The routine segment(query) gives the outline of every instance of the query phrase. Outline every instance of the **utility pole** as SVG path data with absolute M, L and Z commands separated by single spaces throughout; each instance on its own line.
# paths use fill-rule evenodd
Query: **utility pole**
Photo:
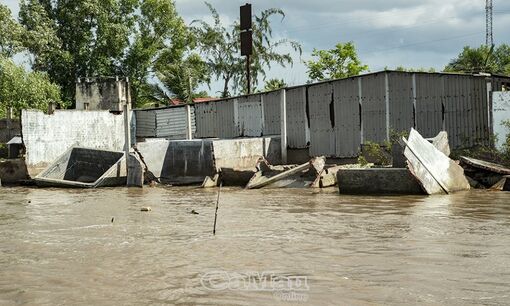
M 493 47 L 494 43 L 493 38 L 493 0 L 486 0 L 486 46 L 490 48 Z
M 250 59 L 250 55 L 252 55 L 253 44 L 252 39 L 252 13 L 251 4 L 248 3 L 240 7 L 240 29 L 241 33 L 240 37 L 241 43 L 241 55 L 246 57 L 246 68 L 247 90 L 247 94 L 251 93 Z

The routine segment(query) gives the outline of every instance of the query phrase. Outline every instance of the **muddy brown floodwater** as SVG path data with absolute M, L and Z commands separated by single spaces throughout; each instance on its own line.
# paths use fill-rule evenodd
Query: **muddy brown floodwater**
M 370 305 L 387 304 L 508 305 L 510 298 L 510 193 L 474 191 L 445 196 L 361 197 L 337 195 L 336 189 L 324 191 L 302 190 L 246 190 L 224 188 L 221 194 L 216 237 L 212 235 L 216 191 L 192 188 L 167 188 L 75 190 L 4 188 L 0 191 L 0 305 L 132 305 L 155 304 L 220 305 Z M 151 206 L 152 212 L 140 212 L 143 206 Z

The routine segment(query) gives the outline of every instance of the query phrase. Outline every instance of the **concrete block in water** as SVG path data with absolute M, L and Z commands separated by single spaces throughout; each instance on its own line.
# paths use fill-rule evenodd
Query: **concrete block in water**
M 0 160 L 0 181 L 5 184 L 15 184 L 21 181 L 28 180 L 28 173 L 26 165 L 24 159 L 10 159 L 8 160 Z
M 340 193 L 343 194 L 422 194 L 424 193 L 415 177 L 410 172 L 407 168 L 370 168 L 368 169 L 343 169 L 337 172 L 337 179 Z

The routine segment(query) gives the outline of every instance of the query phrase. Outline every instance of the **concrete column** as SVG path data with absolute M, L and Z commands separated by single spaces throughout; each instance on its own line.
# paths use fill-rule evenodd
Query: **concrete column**
M 193 139 L 192 130 L 192 124 L 191 111 L 191 107 L 188 103 L 186 106 L 187 122 L 186 135 L 186 139 L 189 140 Z
M 360 114 L 359 114 L 361 119 L 360 120 L 360 144 L 363 145 L 364 143 L 364 134 L 363 121 L 363 117 L 362 110 L 363 112 L 362 99 L 362 86 L 361 77 L 358 77 L 358 94 L 359 102 Z
M 385 100 L 386 128 L 386 140 L 389 141 L 390 137 L 390 119 L 389 98 L 390 100 L 389 93 L 390 95 L 389 88 L 389 79 L 388 72 L 386 72 L 385 75 Z
M 492 83 L 487 81 L 486 85 L 486 89 L 487 107 L 487 117 L 489 129 L 489 133 L 490 145 L 494 145 L 493 141 L 491 136 L 494 135 L 494 130 L 493 109 L 493 102 L 491 98 L 492 96 Z
M 413 123 L 414 129 L 417 129 L 417 116 L 416 111 L 417 97 L 416 78 L 416 74 L 413 73 L 412 77 L 413 103 Z
M 281 119 L 281 153 L 282 163 L 285 164 L 287 163 L 287 126 L 286 105 L 286 89 L 281 89 L 280 93 Z
M 129 156 L 131 145 L 131 141 L 130 120 L 130 111 L 129 106 L 126 102 L 123 106 L 124 123 L 125 139 L 125 148 L 124 146 L 126 165 L 126 173 L 130 172 L 129 171 Z

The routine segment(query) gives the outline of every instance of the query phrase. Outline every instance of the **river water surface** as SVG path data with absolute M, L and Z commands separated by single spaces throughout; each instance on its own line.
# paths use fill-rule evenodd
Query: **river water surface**
M 216 237 L 212 232 L 217 189 L 169 188 L 74 190 L 11 188 L 0 188 L 0 305 L 133 305 L 156 304 L 217 305 L 373 305 L 384 304 L 508 305 L 510 300 L 510 193 L 481 191 L 458 193 L 450 196 L 360 197 L 338 195 L 336 190 L 261 190 L 221 189 Z M 140 212 L 143 206 L 151 206 L 152 212 Z

